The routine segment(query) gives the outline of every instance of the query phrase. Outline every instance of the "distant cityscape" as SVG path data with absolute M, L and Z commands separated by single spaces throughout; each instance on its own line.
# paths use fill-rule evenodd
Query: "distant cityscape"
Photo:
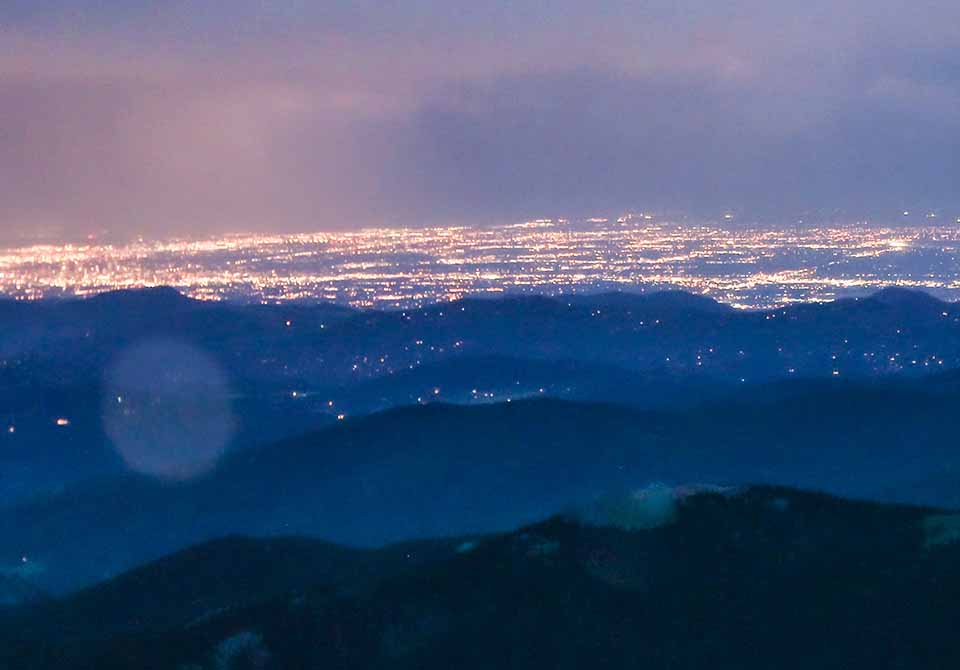
M 925 216 L 923 225 L 805 225 L 760 227 L 739 225 L 730 214 L 717 223 L 677 223 L 642 212 L 613 217 L 596 217 L 584 220 L 544 219 L 496 227 L 444 227 L 282 235 L 230 235 L 226 237 L 108 244 L 95 239 L 82 244 L 47 244 L 0 248 L 0 294 L 23 300 L 62 296 L 83 296 L 115 289 L 167 285 L 197 299 L 253 302 L 328 301 L 360 308 L 403 309 L 470 296 L 533 293 L 552 295 L 618 290 L 630 291 L 676 289 L 703 294 L 739 308 L 770 308 L 793 303 L 862 295 L 890 285 L 922 289 L 945 300 L 960 300 L 960 226 Z

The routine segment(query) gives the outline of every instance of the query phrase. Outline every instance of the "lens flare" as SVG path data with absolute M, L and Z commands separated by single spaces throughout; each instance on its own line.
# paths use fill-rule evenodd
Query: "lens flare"
M 231 408 L 229 384 L 220 366 L 208 355 L 188 343 L 175 340 L 154 340 L 141 343 L 125 351 L 112 364 L 105 378 L 102 416 L 106 433 L 129 468 L 135 471 L 166 479 L 185 479 L 204 473 L 214 466 L 232 438 L 235 423 Z

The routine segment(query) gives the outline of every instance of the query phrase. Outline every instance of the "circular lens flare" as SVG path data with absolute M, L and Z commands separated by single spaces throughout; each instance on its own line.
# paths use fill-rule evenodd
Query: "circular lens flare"
M 167 479 L 186 479 L 206 472 L 216 464 L 233 434 L 235 423 L 231 408 L 229 384 L 219 365 L 209 356 L 190 344 L 176 340 L 157 339 L 140 343 L 120 354 L 108 370 L 104 383 L 103 422 L 106 433 L 129 468 L 135 471 Z

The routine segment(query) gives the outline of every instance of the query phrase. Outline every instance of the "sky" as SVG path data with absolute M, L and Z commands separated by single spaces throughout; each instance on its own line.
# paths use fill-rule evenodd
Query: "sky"
M 358 0 L 323 2 L 300 0 L 3 0 L 0 7 L 0 227 L 7 235 L 54 231 L 67 237 L 101 231 L 159 236 L 247 231 L 290 231 L 435 224 L 497 224 L 538 216 L 585 215 L 639 208 L 708 213 L 734 209 L 769 218 L 836 209 L 869 216 L 913 208 L 960 211 L 960 3 L 949 0 L 730 0 L 611 0 L 601 3 L 538 0 L 468 3 L 451 0 Z

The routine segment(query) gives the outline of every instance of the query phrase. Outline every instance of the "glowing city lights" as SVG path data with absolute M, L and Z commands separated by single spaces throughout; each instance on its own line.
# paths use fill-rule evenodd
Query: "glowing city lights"
M 417 229 L 373 229 L 350 232 L 263 236 L 235 235 L 206 240 L 139 241 L 121 245 L 95 243 L 28 246 L 0 249 L 0 293 L 22 300 L 65 295 L 84 296 L 109 290 L 167 285 L 197 299 L 275 302 L 292 300 L 329 301 L 356 307 L 402 309 L 474 295 L 540 293 L 552 295 L 622 289 L 678 289 L 704 294 L 737 307 L 762 308 L 862 294 L 890 285 L 923 289 L 946 299 L 960 299 L 960 230 L 951 224 L 880 226 L 866 224 L 747 227 L 734 224 L 730 213 L 719 223 L 669 223 L 660 216 L 642 213 L 582 220 L 542 219 L 500 227 L 441 227 Z M 292 329 L 295 321 L 287 319 L 281 325 Z

